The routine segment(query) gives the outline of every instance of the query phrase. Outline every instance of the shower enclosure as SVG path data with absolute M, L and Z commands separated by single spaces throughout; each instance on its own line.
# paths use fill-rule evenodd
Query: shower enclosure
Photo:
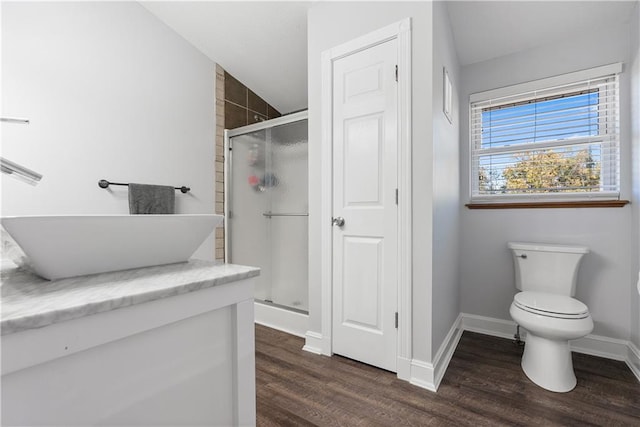
M 286 330 L 293 327 L 273 323 L 290 322 L 293 313 L 306 315 L 308 310 L 308 144 L 307 115 L 306 111 L 235 129 L 225 131 L 225 194 L 226 198 L 225 253 L 226 262 L 261 267 L 261 273 L 255 290 L 256 310 L 256 321 Z M 300 333 L 307 325 L 297 325 L 297 329 Z M 260 318 L 265 316 L 269 319 L 261 322 Z

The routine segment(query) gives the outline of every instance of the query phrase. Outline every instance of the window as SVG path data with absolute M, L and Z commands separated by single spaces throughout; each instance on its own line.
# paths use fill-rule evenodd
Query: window
M 619 158 L 618 75 L 621 70 L 621 63 L 607 66 L 472 95 L 470 107 L 471 175 L 471 201 L 480 203 L 497 202 L 589 200 L 596 198 L 619 199 Z

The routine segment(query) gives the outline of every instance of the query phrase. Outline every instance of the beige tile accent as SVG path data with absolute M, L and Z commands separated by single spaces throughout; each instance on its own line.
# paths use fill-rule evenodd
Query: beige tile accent
M 224 154 L 225 102 L 225 71 L 220 65 L 216 64 L 215 76 L 216 82 L 216 89 L 215 93 L 216 99 L 216 114 L 215 161 L 216 179 L 215 188 L 215 210 L 217 214 L 224 214 Z M 215 259 L 222 261 L 224 260 L 224 228 L 216 228 Z

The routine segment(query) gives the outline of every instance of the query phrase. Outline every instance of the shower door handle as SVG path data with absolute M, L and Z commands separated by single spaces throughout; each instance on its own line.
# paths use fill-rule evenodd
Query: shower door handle
M 337 217 L 332 219 L 332 224 L 339 227 L 343 227 L 345 223 L 345 219 L 342 217 Z

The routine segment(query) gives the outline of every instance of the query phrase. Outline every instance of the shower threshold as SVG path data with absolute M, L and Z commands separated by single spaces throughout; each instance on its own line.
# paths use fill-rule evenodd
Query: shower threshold
M 289 306 L 281 304 L 275 303 L 271 300 L 265 299 L 266 300 L 257 299 L 256 297 L 255 302 L 256 302 L 271 306 L 282 309 L 305 315 L 308 315 L 308 311 L 303 310 L 299 309 Z
M 304 338 L 308 329 L 308 312 L 269 302 L 263 300 L 255 299 L 254 304 L 255 323 L 288 333 L 300 337 Z

